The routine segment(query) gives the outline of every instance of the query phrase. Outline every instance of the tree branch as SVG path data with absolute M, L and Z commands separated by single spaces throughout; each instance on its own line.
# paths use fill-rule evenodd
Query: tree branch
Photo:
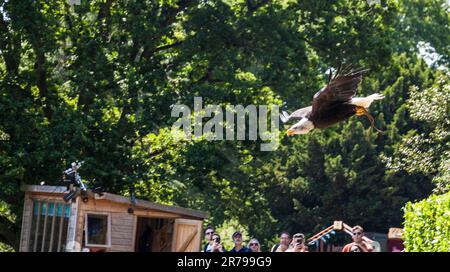
M 100 8 L 97 18 L 98 21 L 105 21 L 101 26 L 101 35 L 104 41 L 108 40 L 107 39 L 107 35 L 110 31 L 108 30 L 110 29 L 111 15 L 110 11 L 114 0 L 107 0 L 105 4 Z
M 169 49 L 177 46 L 183 43 L 183 41 L 178 41 L 171 44 L 166 45 L 157 47 L 157 48 L 146 50 L 148 51 L 144 51 L 143 56 L 146 60 L 147 59 L 152 55 L 157 52 Z
M 42 106 L 45 117 L 49 120 L 51 120 L 52 114 L 51 106 L 49 101 L 49 96 L 47 82 L 47 75 L 44 67 L 45 61 L 45 53 L 39 45 L 40 43 L 33 45 L 36 56 L 35 66 L 34 66 L 37 78 L 37 86 L 39 90 L 41 100 L 46 102 L 42 102 Z
M 16 75 L 18 71 L 20 60 L 20 53 L 17 51 L 20 49 L 20 41 L 17 41 L 17 38 L 13 37 L 10 33 L 8 25 L 6 21 L 4 21 L 3 16 L 0 16 L 0 33 L 5 33 L 5 37 L 0 38 L 0 49 L 2 53 L 2 57 L 5 63 L 6 68 L 9 75 L 12 76 Z M 18 42 L 19 46 L 14 46 Z
M 173 23 L 179 13 L 184 10 L 196 3 L 198 1 L 188 0 L 180 0 L 176 8 L 174 7 L 170 7 L 166 9 L 163 9 L 161 13 L 161 17 L 162 19 L 160 25 L 161 29 L 165 29 Z M 144 49 L 142 56 L 146 59 L 148 59 L 156 52 L 164 49 L 157 50 L 159 49 L 151 46 L 145 46 Z M 163 30 L 153 39 L 157 40 L 161 38 L 161 37 L 164 33 L 164 31 Z M 178 45 L 179 44 L 175 44 L 174 46 Z

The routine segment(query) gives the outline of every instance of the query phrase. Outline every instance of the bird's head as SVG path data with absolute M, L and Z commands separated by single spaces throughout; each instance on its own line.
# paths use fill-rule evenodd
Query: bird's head
M 299 122 L 295 124 L 287 130 L 287 135 L 290 136 L 297 134 L 305 134 L 309 133 L 313 128 L 314 130 L 314 125 L 310 120 L 306 118 L 302 118 Z

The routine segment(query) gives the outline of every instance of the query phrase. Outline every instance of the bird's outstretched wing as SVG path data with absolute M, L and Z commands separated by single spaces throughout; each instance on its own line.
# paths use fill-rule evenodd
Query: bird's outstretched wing
M 307 116 L 311 112 L 312 108 L 312 106 L 308 106 L 297 110 L 290 114 L 284 111 L 280 114 L 280 118 L 283 123 L 285 123 L 294 118 L 300 119 Z
M 354 69 L 350 66 L 346 66 L 344 67 L 340 66 L 334 76 L 332 76 L 330 71 L 330 79 L 327 85 L 314 95 L 313 100 L 312 106 L 312 110 L 313 114 L 321 112 L 324 109 L 332 107 L 336 103 L 341 103 L 349 101 L 356 93 L 357 88 L 360 83 L 362 79 L 362 75 L 368 71 L 367 69 Z

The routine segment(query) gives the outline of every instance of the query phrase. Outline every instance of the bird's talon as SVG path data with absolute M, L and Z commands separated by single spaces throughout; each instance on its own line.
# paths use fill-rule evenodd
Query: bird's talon
M 364 107 L 356 107 L 356 110 L 355 115 L 360 116 L 365 115 L 366 111 Z

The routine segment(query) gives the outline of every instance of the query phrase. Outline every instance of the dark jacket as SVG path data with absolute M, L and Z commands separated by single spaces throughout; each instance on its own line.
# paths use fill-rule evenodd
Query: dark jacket
M 251 252 L 252 252 L 251 249 L 245 246 L 244 246 L 238 251 L 237 251 L 235 247 L 233 247 L 233 249 L 228 252 Z

